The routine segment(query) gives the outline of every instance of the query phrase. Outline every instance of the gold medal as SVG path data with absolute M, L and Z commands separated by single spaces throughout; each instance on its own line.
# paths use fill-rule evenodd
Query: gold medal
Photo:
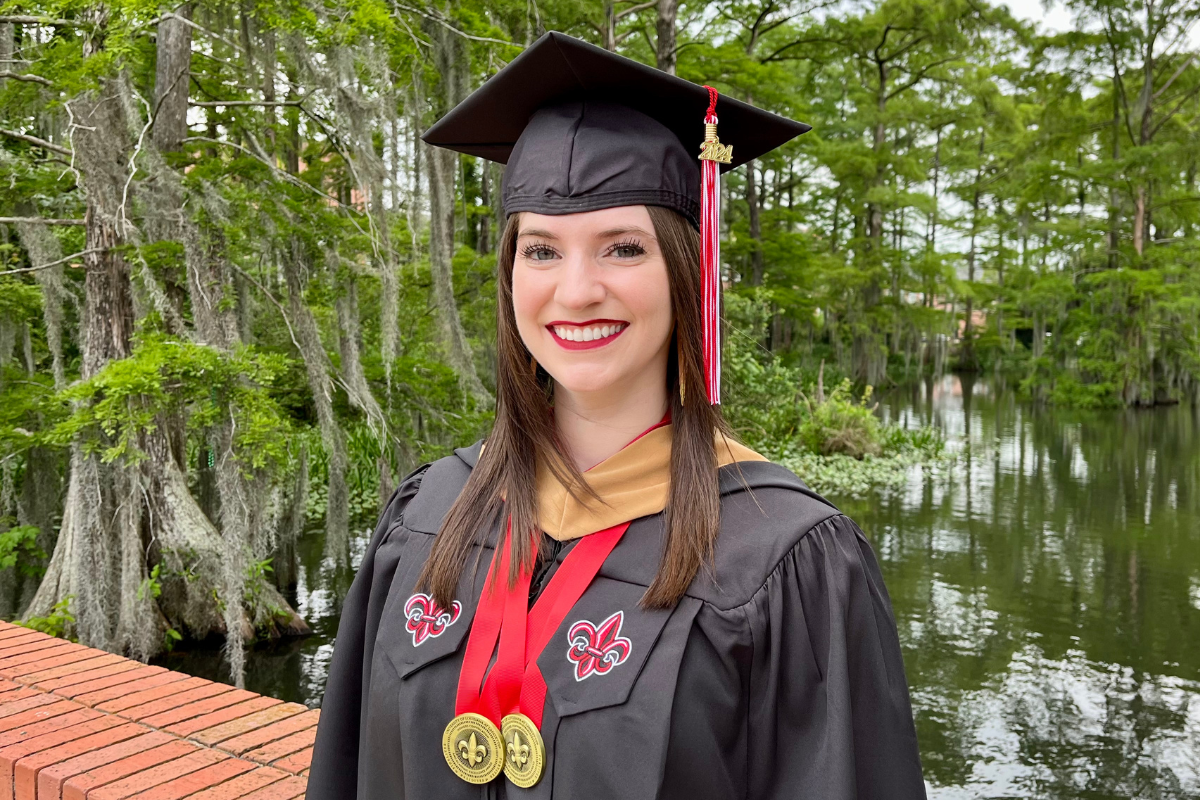
M 537 784 L 542 776 L 545 765 L 545 748 L 539 729 L 528 717 L 520 713 L 512 713 L 502 719 L 501 728 L 504 741 L 506 745 L 506 756 L 504 762 L 504 773 L 513 784 L 522 788 L 530 788 Z
M 486 784 L 498 776 L 505 767 L 505 742 L 496 726 L 483 715 L 468 712 L 455 716 L 446 727 L 443 736 L 443 753 L 447 763 L 453 772 L 464 781 L 474 784 Z

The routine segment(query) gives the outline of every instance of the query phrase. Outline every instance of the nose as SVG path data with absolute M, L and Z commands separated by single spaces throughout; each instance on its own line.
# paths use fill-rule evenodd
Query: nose
M 575 253 L 568 257 L 562 269 L 558 270 L 559 278 L 555 293 L 555 301 L 566 309 L 581 310 L 600 304 L 606 298 L 607 290 L 602 281 L 600 267 L 586 254 Z

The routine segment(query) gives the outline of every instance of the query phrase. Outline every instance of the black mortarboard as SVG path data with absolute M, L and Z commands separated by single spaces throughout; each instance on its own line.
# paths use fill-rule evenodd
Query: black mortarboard
M 628 205 L 653 205 L 671 208 L 691 220 L 700 231 L 702 304 L 706 394 L 710 402 L 720 402 L 720 351 L 719 164 L 731 169 L 782 145 L 811 127 L 727 98 L 720 98 L 719 119 L 723 143 L 717 138 L 717 92 L 709 87 L 702 87 L 557 32 L 544 35 L 433 126 L 421 137 L 429 144 L 507 164 L 501 194 L 505 214 L 526 211 L 556 216 Z
M 702 87 L 566 35 L 549 31 L 427 131 L 422 138 L 429 144 L 507 164 L 502 194 L 505 213 L 525 211 L 556 215 L 627 205 L 646 204 L 668 206 L 698 223 L 700 204 L 700 149 L 705 133 L 703 124 L 710 93 Z M 722 95 L 719 110 L 721 140 L 732 147 L 731 168 L 747 162 L 810 130 L 810 125 L 795 122 Z

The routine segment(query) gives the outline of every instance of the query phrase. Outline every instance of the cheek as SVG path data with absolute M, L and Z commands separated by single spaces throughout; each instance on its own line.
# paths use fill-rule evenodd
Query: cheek
M 672 323 L 670 287 L 665 265 L 659 263 L 635 276 L 631 274 L 631 279 L 620 290 L 620 297 L 641 322 L 647 340 L 644 344 L 656 346 L 669 335 Z
M 530 335 L 539 328 L 539 313 L 553 296 L 553 286 L 544 280 L 539 280 L 541 274 L 531 270 L 523 269 L 518 265 L 513 270 L 512 283 L 513 307 L 518 329 L 528 346 Z

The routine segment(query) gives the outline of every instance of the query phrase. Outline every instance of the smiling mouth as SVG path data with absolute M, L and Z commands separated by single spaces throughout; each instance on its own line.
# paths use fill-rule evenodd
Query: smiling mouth
M 576 323 L 555 322 L 546 326 L 556 342 L 562 347 L 569 350 L 590 349 L 604 346 L 615 340 L 628 326 L 627 322 L 615 320 L 594 320 L 582 324 Z

